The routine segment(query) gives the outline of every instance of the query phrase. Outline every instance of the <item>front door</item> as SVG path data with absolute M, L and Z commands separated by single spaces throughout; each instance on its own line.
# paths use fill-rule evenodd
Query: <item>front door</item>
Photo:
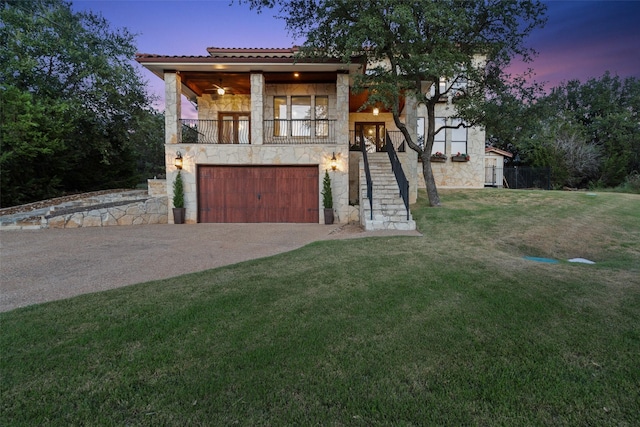
M 362 136 L 366 145 L 367 152 L 382 152 L 386 151 L 385 144 L 385 122 L 380 122 L 368 123 L 360 122 L 355 124 L 356 140 L 359 140 Z

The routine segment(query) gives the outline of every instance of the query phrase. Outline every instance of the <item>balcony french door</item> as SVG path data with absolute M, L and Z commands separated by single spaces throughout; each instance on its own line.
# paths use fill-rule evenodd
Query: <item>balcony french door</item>
M 218 132 L 219 138 L 219 143 L 226 144 L 250 144 L 250 113 L 246 112 L 218 112 L 218 124 L 219 128 Z

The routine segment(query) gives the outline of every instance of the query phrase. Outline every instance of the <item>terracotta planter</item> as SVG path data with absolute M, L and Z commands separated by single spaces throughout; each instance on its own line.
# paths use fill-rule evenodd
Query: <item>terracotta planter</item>
M 334 220 L 334 214 L 333 209 L 329 208 L 324 208 L 324 216 L 325 224 L 328 225 L 333 224 Z
M 186 208 L 173 208 L 173 212 L 174 224 L 184 224 L 185 220 L 185 218 Z

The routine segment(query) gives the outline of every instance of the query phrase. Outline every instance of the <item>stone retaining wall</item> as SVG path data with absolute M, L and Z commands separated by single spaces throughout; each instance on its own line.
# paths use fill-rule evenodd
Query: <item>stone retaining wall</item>
M 42 228 L 68 228 L 91 227 L 122 225 L 165 224 L 168 222 L 167 197 L 160 197 L 158 198 L 152 198 L 134 203 L 129 203 L 117 206 L 108 206 L 104 207 L 96 206 L 89 210 L 82 210 L 77 212 L 63 213 L 56 213 L 55 216 L 47 216 L 43 218 Z
M 149 180 L 154 181 L 149 190 L 129 190 L 114 192 L 97 192 L 40 202 L 36 204 L 14 207 L 11 212 L 0 215 L 0 230 L 30 230 L 50 228 L 65 228 L 98 227 L 122 225 L 162 224 L 168 224 L 168 203 L 165 180 Z

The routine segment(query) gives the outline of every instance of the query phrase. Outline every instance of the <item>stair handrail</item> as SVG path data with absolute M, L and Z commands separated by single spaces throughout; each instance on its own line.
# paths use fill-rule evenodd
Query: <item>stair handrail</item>
M 373 203 L 372 199 L 373 195 L 373 189 L 370 171 L 368 159 L 367 154 L 366 145 L 363 132 L 361 129 L 360 136 L 360 145 L 363 156 L 365 172 L 366 179 L 367 193 L 367 198 L 369 199 L 370 209 L 370 219 L 373 220 Z
M 409 183 L 404 172 L 388 132 L 386 132 L 386 148 L 396 180 L 398 184 L 400 195 L 402 197 L 407 213 L 407 220 L 409 220 L 410 213 L 409 210 Z

